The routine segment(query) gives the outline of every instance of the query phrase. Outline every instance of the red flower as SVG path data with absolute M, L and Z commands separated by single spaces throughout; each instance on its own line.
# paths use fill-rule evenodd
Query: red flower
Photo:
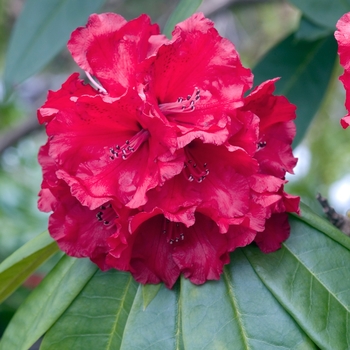
M 344 129 L 350 125 L 350 96 L 349 92 L 350 86 L 350 42 L 349 38 L 350 34 L 350 13 L 346 13 L 338 21 L 336 26 L 338 30 L 335 33 L 335 37 L 338 43 L 338 53 L 340 57 L 340 63 L 344 68 L 344 72 L 340 79 L 342 82 L 346 91 L 346 97 L 345 106 L 348 111 L 347 115 L 341 119 L 341 124 Z
M 108 239 L 111 249 L 106 259 L 107 263 L 120 269 L 130 270 L 136 280 L 142 283 L 157 283 L 164 281 L 167 287 L 171 289 L 181 272 L 195 284 L 203 284 L 207 279 L 215 280 L 219 279 L 222 272 L 223 265 L 229 262 L 228 252 L 251 243 L 257 233 L 253 230 L 240 225 L 232 226 L 225 235 L 221 234 L 218 227 L 214 221 L 199 212 L 195 217 L 195 224 L 187 228 L 183 223 L 167 220 L 159 208 L 155 208 L 151 213 L 140 213 L 130 218 L 129 225 L 125 224 L 117 233 Z
M 179 152 L 175 153 L 176 141 L 176 135 L 166 121 L 156 117 L 147 116 L 142 112 L 143 106 L 142 101 L 133 89 L 121 98 L 116 99 L 98 94 L 68 95 L 65 89 L 66 83 L 59 92 L 51 93 L 47 102 L 39 111 L 39 120 L 48 120 L 46 129 L 49 137 L 49 156 L 54 159 L 58 167 L 55 175 L 68 183 L 72 193 L 82 204 L 94 209 L 107 201 L 115 200 L 133 207 L 138 207 L 146 202 L 145 193 L 181 171 L 183 164 L 183 158 Z M 80 93 L 82 82 L 75 82 L 79 87 Z M 70 84 L 77 77 L 73 75 L 70 79 Z
M 145 15 L 128 22 L 116 14 L 91 15 L 87 26 L 74 31 L 68 45 L 75 60 L 86 73 L 93 87 L 87 85 L 74 74 L 55 92 L 50 92 L 47 101 L 38 112 L 39 121 L 47 126 L 48 141 L 38 155 L 43 171 L 43 180 L 38 207 L 44 211 L 53 211 L 49 221 L 50 234 L 67 254 L 78 257 L 88 257 L 103 270 L 111 268 L 128 271 L 141 283 L 165 283 L 170 289 L 181 274 L 198 285 L 209 279 L 219 279 L 223 266 L 229 262 L 229 253 L 255 241 L 264 253 L 276 250 L 289 235 L 288 212 L 299 212 L 299 198 L 284 193 L 285 173 L 293 171 L 296 161 L 292 153 L 291 144 L 295 134 L 295 108 L 283 96 L 273 96 L 274 80 L 263 83 L 245 98 L 245 94 L 252 84 L 252 72 L 243 67 L 232 43 L 219 36 L 212 23 L 201 14 L 196 14 L 176 26 L 171 40 L 166 39 Z
M 178 132 L 178 141 L 179 147 L 183 147 L 197 137 L 204 142 L 220 144 L 226 141 L 229 133 L 229 119 L 228 110 L 239 107 L 243 104 L 242 95 L 252 86 L 252 75 L 251 71 L 243 67 L 233 44 L 229 41 L 221 37 L 213 26 L 213 22 L 207 19 L 200 13 L 194 15 L 176 26 L 174 31 L 172 40 L 159 48 L 156 54 L 146 60 L 150 65 L 145 71 L 143 84 L 146 97 L 149 102 L 158 107 L 158 112 L 167 117 L 169 121 L 173 123 Z

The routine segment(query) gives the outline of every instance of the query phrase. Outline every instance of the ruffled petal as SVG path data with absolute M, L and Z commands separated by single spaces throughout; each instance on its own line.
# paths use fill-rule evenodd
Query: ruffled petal
M 64 110 L 57 114 L 47 127 L 47 132 L 50 138 L 50 145 L 49 154 L 56 161 L 60 168 L 57 173 L 59 178 L 70 184 L 73 193 L 81 202 L 92 210 L 107 200 L 116 200 L 132 207 L 138 207 L 146 202 L 146 192 L 150 189 L 155 187 L 181 171 L 183 164 L 183 158 L 179 153 L 173 154 L 168 149 L 175 149 L 176 139 L 170 126 L 166 126 L 157 118 L 149 118 L 145 121 L 142 111 L 142 102 L 133 91 L 119 99 L 105 101 L 105 97 L 97 96 L 93 97 L 84 96 L 76 101 L 74 108 L 68 111 Z
M 346 115 L 348 116 L 343 117 L 340 122 L 341 122 L 341 126 L 345 129 L 350 125 L 350 115 Z
M 349 41 L 350 33 L 350 13 L 346 13 L 339 19 L 336 25 L 336 26 L 338 30 L 334 34 L 336 39 L 338 43 L 338 53 L 340 57 L 340 64 L 346 69 L 344 70 L 349 70 L 350 68 L 350 39 Z
M 242 66 L 237 52 L 233 44 L 226 39 L 222 38 L 213 27 L 213 23 L 201 14 L 194 14 L 192 17 L 177 25 L 173 33 L 173 38 L 170 43 L 162 46 L 158 49 L 157 56 L 145 77 L 145 81 L 148 88 L 146 92 L 152 101 L 158 101 L 161 112 L 165 114 L 169 120 L 174 122 L 178 128 L 180 134 L 187 135 L 181 142 L 182 146 L 198 137 L 198 131 L 202 130 L 206 132 L 202 136 L 204 142 L 214 142 L 221 145 L 227 138 L 227 134 L 215 137 L 216 133 L 228 128 L 230 119 L 226 112 L 229 108 L 241 106 L 244 92 L 251 87 L 252 79 L 251 71 Z
M 338 30 L 335 33 L 335 37 L 338 43 L 338 52 L 340 59 L 340 63 L 344 68 L 344 74 L 339 78 L 342 82 L 344 86 L 346 93 L 346 97 L 345 106 L 349 113 L 350 110 L 350 93 L 349 95 L 350 87 L 350 39 L 349 41 L 350 33 L 350 13 L 346 13 L 338 21 L 336 26 Z M 341 125 L 345 130 L 350 124 L 350 118 L 349 114 L 341 119 Z
M 247 112 L 249 117 L 249 112 L 255 114 L 259 119 L 259 135 L 257 143 L 257 149 L 255 158 L 259 161 L 261 172 L 283 178 L 286 172 L 293 173 L 293 169 L 297 163 L 297 159 L 293 155 L 291 145 L 296 133 L 296 128 L 293 120 L 296 116 L 295 111 L 296 107 L 292 104 L 283 96 L 277 96 L 273 95 L 275 88 L 274 84 L 277 79 L 273 79 L 263 83 L 253 90 L 245 100 L 245 105 L 241 109 L 242 113 Z
M 111 96 L 122 96 L 129 87 L 136 86 L 137 76 L 137 67 L 147 56 L 150 51 L 151 55 L 159 45 L 162 39 L 155 40 L 150 45 L 148 40 L 151 36 L 159 34 L 159 26 L 150 24 L 150 18 L 146 15 L 142 15 L 138 18 L 127 22 L 122 16 L 112 13 L 106 13 L 102 14 L 94 14 L 90 16 L 86 27 L 80 27 L 73 32 L 68 43 L 68 48 L 76 62 L 82 69 L 95 76 Z
M 83 95 L 90 95 L 94 96 L 97 92 L 89 85 L 84 84 L 83 80 L 79 79 L 79 73 L 73 73 L 62 86 L 58 91 L 49 91 L 48 95 L 47 100 L 43 106 L 37 110 L 37 114 L 40 125 L 41 124 L 49 122 L 59 111 L 67 109 L 74 108 L 74 105 L 77 98 Z
M 284 178 L 286 172 L 293 174 L 293 170 L 297 162 L 297 158 L 294 157 L 291 146 L 291 141 L 295 134 L 295 124 L 291 121 L 286 123 L 277 123 L 266 129 L 259 142 L 261 145 L 256 152 L 255 157 L 259 163 L 261 172 L 282 178 Z
M 196 214 L 196 224 L 184 230 L 184 238 L 174 247 L 173 258 L 175 262 L 185 277 L 190 279 L 193 284 L 202 284 L 208 280 L 218 280 L 222 272 L 223 266 L 229 262 L 229 255 L 227 249 L 227 239 L 226 235 L 220 233 L 218 227 L 215 222 L 211 220 L 207 217 L 201 214 Z
M 265 226 L 265 230 L 261 232 L 258 232 L 254 241 L 255 241 L 260 249 L 265 253 L 269 253 L 281 248 L 281 243 L 285 241 L 289 237 L 290 233 L 290 226 L 288 220 L 288 215 L 285 213 L 281 213 L 279 214 L 274 214 L 266 221 Z

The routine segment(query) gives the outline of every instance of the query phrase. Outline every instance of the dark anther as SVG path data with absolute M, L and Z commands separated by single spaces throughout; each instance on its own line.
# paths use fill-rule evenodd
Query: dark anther
M 266 145 L 266 141 L 261 141 L 258 143 L 258 147 L 261 148 L 265 147 Z

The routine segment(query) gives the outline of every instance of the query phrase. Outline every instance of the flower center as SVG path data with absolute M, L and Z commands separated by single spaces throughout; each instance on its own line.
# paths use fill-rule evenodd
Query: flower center
M 188 95 L 186 98 L 180 97 L 178 97 L 177 101 L 168 103 L 159 104 L 159 107 L 163 114 L 166 115 L 177 113 L 186 113 L 193 112 L 195 108 L 195 104 L 197 103 L 200 98 L 200 90 L 196 87 L 192 95 Z
M 183 173 L 187 180 L 191 182 L 193 181 L 197 181 L 199 183 L 203 182 L 204 179 L 209 175 L 209 171 L 208 166 L 206 162 L 197 162 L 195 158 L 192 154 L 191 155 L 186 146 L 185 151 L 185 152 L 187 160 L 184 164 Z
M 99 210 L 96 215 L 97 221 L 101 223 L 109 228 L 113 227 L 114 225 L 114 220 L 118 218 L 119 217 L 112 207 L 111 203 L 106 203 L 108 204 L 101 205 L 99 208 Z
M 116 158 L 120 158 L 124 160 L 126 160 L 132 153 L 136 152 L 139 147 L 148 139 L 150 135 L 148 131 L 149 130 L 142 129 L 130 139 L 125 141 L 125 143 L 121 146 L 117 144 L 109 149 L 110 154 L 110 158 L 111 160 L 115 160 Z
M 164 219 L 163 226 L 162 234 L 167 235 L 167 242 L 172 245 L 172 244 L 182 242 L 185 238 L 185 233 L 184 235 L 185 228 L 186 228 L 184 224 L 176 222 L 172 222 L 168 219 Z

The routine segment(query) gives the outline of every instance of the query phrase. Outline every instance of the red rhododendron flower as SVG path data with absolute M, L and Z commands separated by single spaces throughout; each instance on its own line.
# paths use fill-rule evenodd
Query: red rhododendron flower
M 252 85 L 252 72 L 243 67 L 233 44 L 219 35 L 212 22 L 199 13 L 176 25 L 171 40 L 160 34 L 158 25 L 151 24 L 146 14 L 129 22 L 117 14 L 91 15 L 86 26 L 74 30 L 68 45 L 74 59 L 85 72 L 91 85 L 85 83 L 74 73 L 57 92 L 49 92 L 48 99 L 38 112 L 38 120 L 46 125 L 48 140 L 39 153 L 39 161 L 43 169 L 43 179 L 39 202 L 40 210 L 50 212 L 49 231 L 62 250 L 74 257 L 88 257 L 103 270 L 113 268 L 131 272 L 140 283 L 164 283 L 171 289 L 181 273 L 196 284 L 219 278 L 225 264 L 229 262 L 229 253 L 254 241 L 264 253 L 276 250 L 289 235 L 288 212 L 299 212 L 299 198 L 284 192 L 286 172 L 292 173 L 296 163 L 291 147 L 295 132 L 295 108 L 284 96 L 274 96 L 274 80 L 265 82 L 244 97 Z
M 345 106 L 348 111 L 347 115 L 341 119 L 341 124 L 344 129 L 350 125 L 350 75 L 350 27 L 350 13 L 347 13 L 341 17 L 336 26 L 338 30 L 335 33 L 335 37 L 338 43 L 338 53 L 340 57 L 340 63 L 344 68 L 344 74 L 340 78 L 343 84 L 346 91 L 346 97 Z

